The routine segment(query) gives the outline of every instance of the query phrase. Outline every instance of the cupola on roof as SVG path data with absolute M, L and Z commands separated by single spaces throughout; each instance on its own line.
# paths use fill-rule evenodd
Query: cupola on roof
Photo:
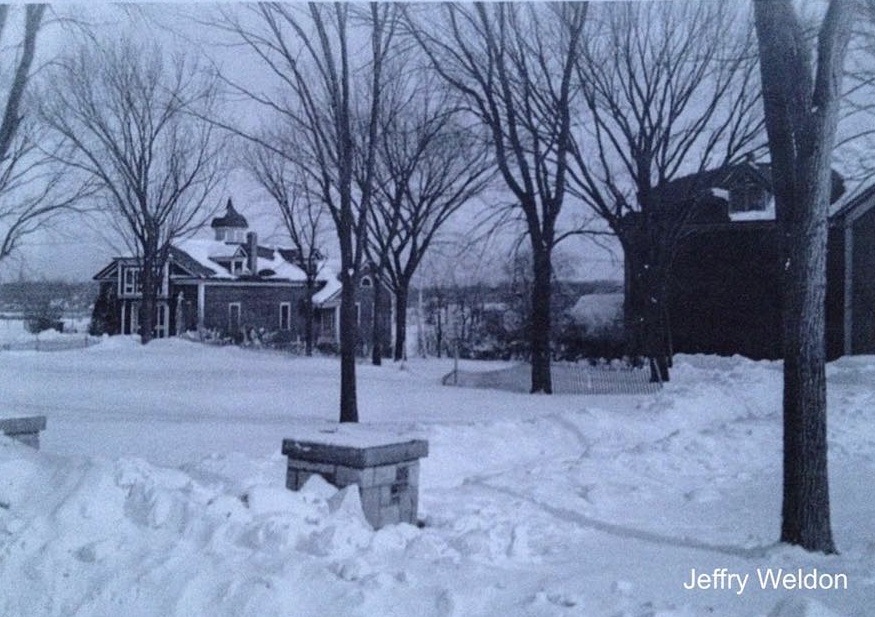
M 244 229 L 248 228 L 248 222 L 233 206 L 231 198 L 229 198 L 227 202 L 225 215 L 221 217 L 217 217 L 212 220 L 211 225 L 212 228 L 237 228 Z

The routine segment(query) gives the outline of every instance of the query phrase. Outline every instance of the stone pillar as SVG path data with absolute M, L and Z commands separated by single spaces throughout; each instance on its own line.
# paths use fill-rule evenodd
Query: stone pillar
M 36 449 L 39 449 L 39 433 L 46 428 L 46 416 L 18 417 L 4 417 L 0 416 L 0 432 L 9 437 Z
M 399 441 L 397 436 L 380 437 L 373 434 L 343 434 L 339 432 L 335 434 L 327 433 L 299 438 L 284 439 L 281 452 L 288 457 L 287 488 L 298 491 L 312 475 L 317 474 L 336 487 L 341 488 L 354 484 L 358 485 L 365 517 L 375 529 L 391 524 L 403 522 L 417 524 L 419 475 L 419 459 L 428 455 L 428 441 L 418 439 Z

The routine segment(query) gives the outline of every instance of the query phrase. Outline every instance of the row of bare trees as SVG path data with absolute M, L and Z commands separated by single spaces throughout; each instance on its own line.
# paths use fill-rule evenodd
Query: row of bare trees
M 142 282 L 146 298 L 151 298 L 172 241 L 202 224 L 220 174 L 222 135 L 233 134 L 249 142 L 247 166 L 277 205 L 311 290 L 315 284 L 325 222 L 333 223 L 343 286 L 341 329 L 344 402 L 354 398 L 355 284 L 366 261 L 394 297 L 397 315 L 394 357 L 403 356 L 406 296 L 419 262 L 449 217 L 493 183 L 487 200 L 503 203 L 505 193 L 531 247 L 533 275 L 531 328 L 532 392 L 550 392 L 550 287 L 553 248 L 568 236 L 583 233 L 614 233 L 623 248 L 630 295 L 625 308 L 630 351 L 654 358 L 654 378 L 667 380 L 670 345 L 664 298 L 674 247 L 690 211 L 660 202 L 658 189 L 679 176 L 734 161 L 761 144 L 760 94 L 751 15 L 719 3 L 670 3 L 587 4 L 289 5 L 274 3 L 226 8 L 207 24 L 253 54 L 270 85 L 262 88 L 231 72 L 207 75 L 204 67 L 181 56 L 170 60 L 152 48 L 83 39 L 80 49 L 59 60 L 39 114 L 66 146 L 49 157 L 81 171 L 113 213 L 110 219 L 135 255 L 147 265 Z M 216 112 L 220 85 L 266 117 L 262 126 L 243 123 Z M 148 341 L 155 306 L 145 300 L 140 318 Z M 312 347 L 312 306 L 307 307 L 308 346 Z
M 633 322 L 641 325 L 644 351 L 654 359 L 655 377 L 666 380 L 670 352 L 664 306 L 666 281 L 675 244 L 692 210 L 662 202 L 659 189 L 682 175 L 731 162 L 758 145 L 764 107 L 784 248 L 788 263 L 785 285 L 785 487 L 782 539 L 812 549 L 832 552 L 826 473 L 823 307 L 825 236 L 831 153 L 837 122 L 843 60 L 850 29 L 850 0 L 832 0 L 820 31 L 816 66 L 791 2 L 756 1 L 756 40 L 748 13 L 709 3 L 495 5 L 443 5 L 420 8 L 369 7 L 366 81 L 353 88 L 347 29 L 351 13 L 348 6 L 309 6 L 310 29 L 287 6 L 263 5 L 256 10 L 266 31 L 236 22 L 234 28 L 289 85 L 296 99 L 292 109 L 268 100 L 306 132 L 324 202 L 332 209 L 343 259 L 345 287 L 342 329 L 351 328 L 352 282 L 368 246 L 363 237 L 368 231 L 383 240 L 378 262 L 382 269 L 398 226 L 392 186 L 379 185 L 379 129 L 400 128 L 384 122 L 395 111 L 383 103 L 390 90 L 382 78 L 390 73 L 392 41 L 402 25 L 428 59 L 428 64 L 457 95 L 463 118 L 470 115 L 485 131 L 498 174 L 513 198 L 532 248 L 532 392 L 551 392 L 549 352 L 551 257 L 562 237 L 585 230 L 560 228 L 560 218 L 567 195 L 573 195 L 593 210 L 622 241 L 629 274 L 643 295 L 630 301 Z M 342 364 L 341 421 L 356 421 L 353 363 Z M 372 229 L 368 228 L 371 201 L 389 204 Z M 365 130 L 354 131 L 354 92 L 360 94 L 358 121 Z M 298 62 L 305 55 L 312 61 L 307 74 Z M 765 86 L 765 105 L 760 106 L 760 75 Z
M 488 128 L 499 174 L 513 197 L 531 246 L 535 282 L 532 293 L 532 391 L 551 392 L 549 354 L 551 256 L 555 245 L 570 235 L 593 232 L 593 226 L 583 227 L 560 220 L 566 201 L 587 212 L 619 239 L 626 260 L 627 289 L 636 291 L 626 301 L 630 353 L 644 353 L 653 359 L 654 379 L 668 380 L 669 340 L 665 306 L 666 285 L 676 242 L 690 213 L 683 199 L 661 205 L 657 189 L 684 175 L 736 161 L 762 143 L 758 77 L 752 21 L 745 10 L 712 3 L 586 3 L 546 5 L 445 5 L 423 8 L 410 28 L 435 69 L 464 99 L 470 112 Z

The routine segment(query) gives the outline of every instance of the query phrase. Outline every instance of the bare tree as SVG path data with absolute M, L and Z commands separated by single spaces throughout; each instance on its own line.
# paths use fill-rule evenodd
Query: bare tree
M 784 259 L 783 302 L 784 387 L 783 394 L 784 434 L 784 474 L 781 541 L 802 546 L 808 550 L 835 553 L 831 529 L 827 461 L 827 446 L 824 301 L 826 285 L 827 228 L 832 176 L 831 161 L 838 120 L 844 58 L 849 40 L 852 15 L 852 0 L 831 0 L 818 33 L 816 62 L 791 0 L 756 0 L 754 4 L 763 88 L 764 109 L 772 163 L 782 255 Z
M 492 179 L 492 161 L 484 141 L 475 128 L 464 125 L 461 110 L 454 105 L 443 85 L 424 80 L 407 94 L 403 104 L 396 105 L 391 115 L 382 124 L 378 159 L 379 193 L 370 222 L 369 241 L 395 302 L 395 341 L 393 358 L 397 361 L 405 358 L 407 304 L 411 283 L 423 258 L 444 225 L 465 203 L 482 193 Z
M 45 5 L 27 5 L 18 10 L 8 5 L 0 5 L 0 55 L 4 60 L 2 72 L 3 98 L 2 119 L 0 123 L 0 261 L 6 258 L 18 248 L 26 237 L 43 228 L 48 221 L 73 209 L 88 192 L 88 185 L 82 184 L 77 186 L 67 181 L 52 158 L 64 145 L 48 135 L 29 111 L 32 104 L 27 100 L 33 78 L 37 39 L 42 28 Z M 15 21 L 15 13 L 20 13 L 22 24 L 20 29 Z M 16 40 L 15 33 L 20 30 L 20 39 Z
M 281 92 L 273 95 L 239 84 L 231 84 L 249 99 L 267 108 L 298 137 L 300 153 L 306 158 L 309 184 L 326 207 L 335 225 L 341 260 L 340 354 L 341 359 L 340 422 L 358 422 L 355 373 L 356 323 L 356 286 L 365 250 L 366 220 L 373 198 L 377 137 L 381 108 L 381 95 L 384 84 L 383 65 L 393 46 L 397 8 L 390 4 L 349 5 L 345 3 L 294 5 L 275 3 L 265 3 L 250 7 L 245 17 L 225 11 L 223 22 L 214 25 L 230 33 L 252 50 L 281 86 Z M 250 140 L 259 140 L 239 127 L 230 128 Z M 361 182 L 356 181 L 356 157 L 360 159 Z
M 84 213 L 87 209 L 83 202 L 84 198 L 93 195 L 94 189 L 93 183 L 72 178 L 56 159 L 69 149 L 67 145 L 31 119 L 23 120 L 11 145 L 0 165 L 0 261 L 8 257 L 25 242 L 28 236 L 44 229 L 64 215 L 74 212 Z
M 668 277 L 675 247 L 695 204 L 695 186 L 685 195 L 672 194 L 673 201 L 667 204 L 660 190 L 680 176 L 731 163 L 762 143 L 755 42 L 746 12 L 730 3 L 692 2 L 648 2 L 600 4 L 576 66 L 582 104 L 581 119 L 576 135 L 580 147 L 573 151 L 572 191 L 593 208 L 620 240 L 626 262 L 626 329 L 631 352 L 650 355 L 654 380 L 668 380 L 669 338 L 666 303 Z
M 58 160 L 92 180 L 99 188 L 108 221 L 140 261 L 142 294 L 140 316 L 142 343 L 149 343 L 153 334 L 164 267 L 173 241 L 201 227 L 213 209 L 207 207 L 221 176 L 221 148 L 212 125 L 199 120 L 193 113 L 210 113 L 217 101 L 216 81 L 180 55 L 168 61 L 157 47 L 145 48 L 129 43 L 108 43 L 100 46 L 84 45 L 57 64 L 47 96 L 43 100 L 40 111 L 43 120 L 73 146 L 71 152 Z
M 532 4 L 499 3 L 467 5 L 448 4 L 428 8 L 420 24 L 413 24 L 413 32 L 438 74 L 462 96 L 468 108 L 488 129 L 500 176 L 512 194 L 532 247 L 533 269 L 531 349 L 532 369 L 531 392 L 552 393 L 550 366 L 550 301 L 551 257 L 554 247 L 569 233 L 558 229 L 558 221 L 566 195 L 569 157 L 574 145 L 571 130 L 574 67 L 577 59 L 588 8 L 588 3 Z
M 314 329 L 314 314 L 313 295 L 317 291 L 318 281 L 324 259 L 320 248 L 326 232 L 326 209 L 319 197 L 311 192 L 306 173 L 299 164 L 291 163 L 295 159 L 294 144 L 278 135 L 264 140 L 274 144 L 274 150 L 251 144 L 247 151 L 247 164 L 252 175 L 274 201 L 282 219 L 286 233 L 292 244 L 292 253 L 287 255 L 305 274 L 305 295 L 303 299 L 305 352 L 307 356 L 312 356 Z M 276 148 L 283 148 L 284 156 L 276 155 Z

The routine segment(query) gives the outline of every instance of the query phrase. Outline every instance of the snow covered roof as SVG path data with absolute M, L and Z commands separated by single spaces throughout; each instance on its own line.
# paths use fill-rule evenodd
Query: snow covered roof
M 830 213 L 831 218 L 837 220 L 842 219 L 854 213 L 869 209 L 875 202 L 872 197 L 875 197 L 875 184 L 871 184 L 860 190 L 856 190 L 847 194 L 840 200 L 832 205 Z
M 313 299 L 314 304 L 318 306 L 322 306 L 334 299 L 339 293 L 342 287 L 340 282 L 336 276 L 328 276 L 324 287 L 314 294 Z
M 705 196 L 728 202 L 731 191 L 747 185 L 756 185 L 771 195 L 774 190 L 770 163 L 761 163 L 747 160 L 742 162 L 703 171 L 674 179 L 654 188 L 654 192 L 662 205 L 670 209 L 691 199 L 701 200 Z M 770 200 L 765 209 L 757 211 L 730 213 L 729 217 L 731 221 L 775 220 L 774 198 Z M 842 198 L 846 193 L 845 181 L 841 174 L 832 170 L 830 203 L 836 206 L 843 202 Z
M 176 243 L 175 249 L 191 259 L 202 271 L 192 273 L 203 278 L 225 279 L 232 280 L 240 277 L 230 273 L 223 263 L 234 258 L 246 258 L 246 246 L 237 244 L 228 244 L 222 241 L 202 239 L 189 239 Z M 260 278 L 270 280 L 287 280 L 293 282 L 303 282 L 307 279 L 304 271 L 284 258 L 281 251 L 275 248 L 259 246 L 256 268 Z M 185 267 L 184 258 L 178 255 L 174 256 Z M 187 270 L 194 270 L 190 266 Z M 252 275 L 247 271 L 246 275 Z
M 236 278 L 214 260 L 224 256 L 233 257 L 233 248 L 220 241 L 196 239 L 189 239 L 176 243 L 174 248 L 182 252 L 199 266 L 206 271 L 197 274 L 202 277 L 207 278 L 233 279 Z
M 257 271 L 263 278 L 274 279 L 282 279 L 297 282 L 306 282 L 306 274 L 302 269 L 284 259 L 280 251 L 273 249 L 269 249 L 269 256 L 262 257 L 265 252 L 261 251 L 262 247 L 258 247 Z M 266 274 L 266 271 L 273 271 L 273 275 Z

